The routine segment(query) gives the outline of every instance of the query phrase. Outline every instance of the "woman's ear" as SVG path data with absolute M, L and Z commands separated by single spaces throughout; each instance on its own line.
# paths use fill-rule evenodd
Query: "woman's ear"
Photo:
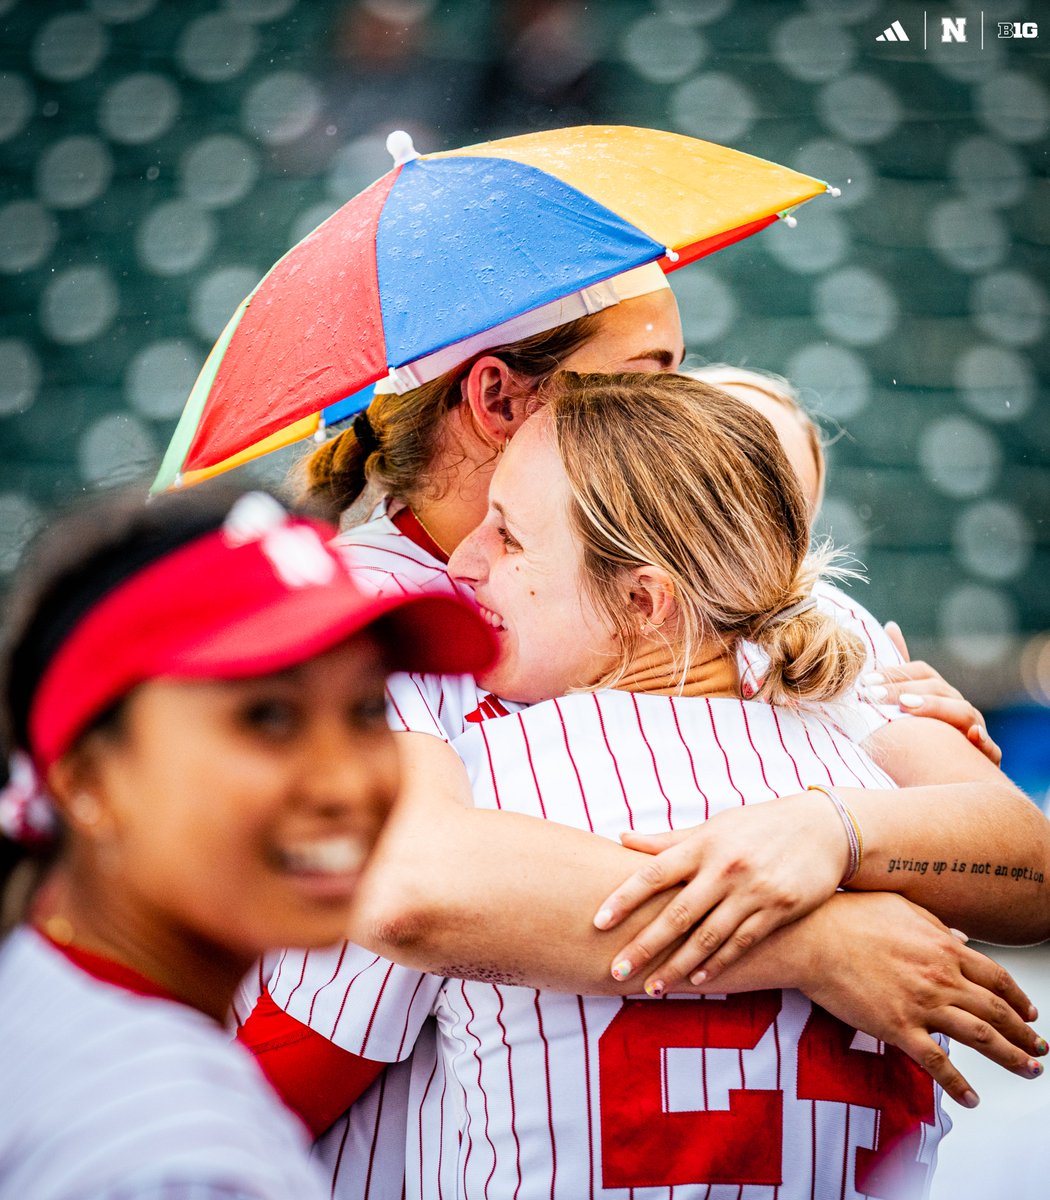
M 674 582 L 669 573 L 657 566 L 646 565 L 632 569 L 629 573 L 628 582 L 630 607 L 643 636 L 649 636 L 662 627 L 677 611 Z
M 113 823 L 106 801 L 106 791 L 90 737 L 74 749 L 68 752 L 50 768 L 47 778 L 48 790 L 67 827 L 83 834 L 96 835 Z
M 500 358 L 489 355 L 478 358 L 462 382 L 462 393 L 468 405 L 476 426 L 485 440 L 497 450 L 502 449 L 528 415 L 527 406 L 531 394 L 520 385 L 515 375 Z

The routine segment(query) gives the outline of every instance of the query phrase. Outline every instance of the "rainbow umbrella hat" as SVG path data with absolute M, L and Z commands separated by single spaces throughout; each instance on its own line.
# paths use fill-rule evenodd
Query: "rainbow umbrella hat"
M 393 169 L 347 203 L 279 260 L 235 312 L 199 374 L 153 489 L 198 481 L 314 433 L 368 405 L 373 384 L 394 370 L 562 297 L 651 261 L 670 271 L 761 230 L 797 205 L 830 188 L 824 182 L 725 147 L 669 132 L 623 126 L 579 126 L 506 138 L 421 157 L 405 133 L 390 135 Z

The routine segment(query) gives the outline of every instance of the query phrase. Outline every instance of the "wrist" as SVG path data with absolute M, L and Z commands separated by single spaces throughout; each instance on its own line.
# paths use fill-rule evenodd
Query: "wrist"
M 818 793 L 825 797 L 836 814 L 844 839 L 845 858 L 840 878 L 839 888 L 848 886 L 856 877 L 860 871 L 864 855 L 864 841 L 860 824 L 855 814 L 836 789 L 824 784 L 812 784 L 807 787 L 808 792 Z

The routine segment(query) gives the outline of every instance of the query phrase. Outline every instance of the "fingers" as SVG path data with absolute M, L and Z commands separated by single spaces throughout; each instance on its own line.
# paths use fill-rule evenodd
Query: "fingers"
M 652 854 L 652 858 L 641 867 L 603 901 L 593 919 L 595 927 L 602 930 L 614 929 L 623 919 L 651 897 L 686 879 L 694 876 L 699 866 L 699 851 L 703 841 L 690 838 L 687 846 L 681 836 L 685 831 L 674 831 L 670 833 L 642 834 L 633 832 L 621 834 L 621 842 L 629 848 Z
M 1003 966 L 981 953 L 966 947 L 960 951 L 960 966 L 965 979 L 1005 1002 L 1022 1021 L 1035 1021 L 1038 1017 L 1038 1012 L 1031 1000 Z
M 983 724 L 978 724 L 970 727 L 966 732 L 967 739 L 989 759 L 994 766 L 1000 766 L 1002 761 L 1002 751 L 998 744 L 989 736 Z
M 962 694 L 926 663 L 918 661 L 880 669 L 862 676 L 860 682 L 865 693 L 876 703 L 895 703 L 900 694 L 940 695 L 962 700 Z
M 910 656 L 904 635 L 898 623 L 894 621 L 888 621 L 884 627 L 885 631 L 890 640 L 906 662 L 910 661 Z
M 647 853 L 655 854 L 680 843 L 688 838 L 694 832 L 695 826 L 688 829 L 673 830 L 651 833 L 644 833 L 633 830 L 620 833 L 620 840 L 623 845 L 629 848 Z
M 637 975 L 690 931 L 694 925 L 720 898 L 708 889 L 687 889 L 678 893 L 652 922 L 614 956 L 611 972 L 614 978 L 621 982 Z M 690 935 L 687 944 L 695 948 L 683 955 L 681 947 L 673 981 L 678 982 L 705 957 L 716 950 L 738 922 L 728 923 L 724 917 L 714 922 L 708 916 Z M 671 979 L 670 966 L 662 963 L 659 977 L 655 973 L 648 983 L 663 982 L 664 988 L 649 994 L 662 995 Z
M 917 1031 L 897 1041 L 900 1048 L 934 1079 L 953 1100 L 967 1108 L 976 1108 L 980 1101 L 976 1092 L 937 1042 L 924 1031 Z
M 719 905 L 666 962 L 661 964 L 646 981 L 645 990 L 650 995 L 659 997 L 672 991 L 688 977 L 690 983 L 698 986 L 711 981 L 750 951 L 785 921 L 786 917 L 779 919 L 766 910 L 750 914 L 739 921 L 728 911 L 729 905 Z

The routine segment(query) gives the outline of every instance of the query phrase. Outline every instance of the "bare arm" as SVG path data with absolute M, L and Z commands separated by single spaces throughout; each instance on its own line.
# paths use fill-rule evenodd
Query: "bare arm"
M 939 719 L 891 722 L 869 738 L 864 747 L 900 787 L 896 789 L 835 789 L 856 814 L 863 837 L 863 862 L 851 889 L 896 891 L 971 935 L 1006 944 L 1028 944 L 1050 938 L 1050 821 L 960 732 Z M 664 981 L 671 985 L 702 968 L 711 979 L 779 926 L 813 909 L 834 890 L 846 870 L 849 849 L 842 823 L 829 799 L 813 791 L 719 814 L 703 826 L 651 836 L 631 835 L 627 844 L 655 855 L 602 902 L 595 920 L 609 929 L 638 904 L 666 887 L 686 886 L 643 932 L 621 944 L 613 959 L 631 963 L 634 973 L 661 959 Z M 666 947 L 692 926 L 690 937 L 667 961 Z
M 896 721 L 871 736 L 869 751 L 905 792 L 841 789 L 840 794 L 855 812 L 864 833 L 864 863 L 851 887 L 866 890 L 894 890 L 934 912 L 943 920 L 985 940 L 1014 944 L 1046 940 L 1050 933 L 1050 824 L 1040 810 L 960 732 L 939 721 Z
M 620 995 L 637 987 L 611 978 L 608 969 L 613 936 L 595 929 L 588 915 L 609 887 L 645 857 L 592 834 L 517 814 L 467 810 L 460 803 L 466 774 L 451 748 L 424 735 L 404 735 L 421 741 L 406 748 L 407 796 L 366 880 L 353 937 L 378 953 L 419 969 L 573 992 Z M 948 1032 L 1019 1075 L 1030 1076 L 1032 1056 L 1046 1049 L 1023 1021 L 1032 1015 L 1030 1003 L 1002 969 L 954 940 L 940 923 L 898 896 L 836 896 L 816 912 L 775 933 L 706 990 L 723 992 L 797 986 L 840 1019 L 903 1048 L 964 1104 L 968 1085 L 929 1038 L 931 1031 Z M 665 900 L 658 896 L 630 919 L 642 925 Z

